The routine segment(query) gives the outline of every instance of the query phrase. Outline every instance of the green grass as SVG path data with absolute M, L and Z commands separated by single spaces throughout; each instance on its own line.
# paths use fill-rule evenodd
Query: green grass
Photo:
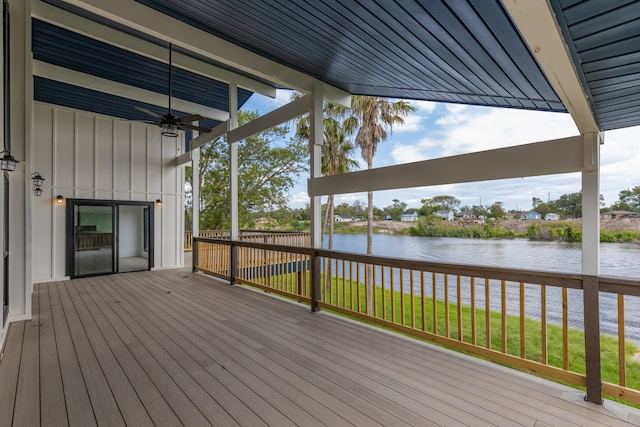
M 424 330 L 422 321 L 423 315 L 423 304 L 420 296 L 402 295 L 394 290 L 392 303 L 392 296 L 389 288 L 385 289 L 383 310 L 383 291 L 381 287 L 376 287 L 376 318 L 391 320 L 395 315 L 395 323 L 434 333 L 433 313 L 434 309 L 433 299 L 425 295 L 424 302 Z M 364 313 L 366 305 L 366 297 L 364 284 L 344 279 L 344 292 L 342 278 L 333 278 L 330 291 L 323 290 L 325 300 L 340 307 L 357 311 L 358 298 L 360 302 L 360 312 Z M 618 340 L 616 336 L 601 334 L 601 360 L 603 381 L 618 384 Z M 525 359 L 542 363 L 542 322 L 526 316 L 524 323 L 525 341 Z M 576 328 L 568 328 L 568 371 L 585 374 L 584 332 Z M 472 309 L 468 306 L 461 306 L 461 318 L 462 330 L 458 331 L 458 304 L 449 303 L 449 337 L 458 340 L 461 333 L 463 342 L 472 343 Z M 547 323 L 547 345 L 548 365 L 563 368 L 563 334 L 561 326 Z M 506 314 L 506 353 L 520 358 L 520 316 Z M 640 362 L 634 361 L 633 357 L 639 349 L 633 343 L 625 342 L 625 349 L 627 386 L 640 391 Z M 491 349 L 502 352 L 503 347 L 502 324 L 502 313 L 498 311 L 490 311 Z M 486 347 L 486 310 L 476 306 L 476 346 Z M 445 336 L 447 322 L 445 315 L 447 308 L 444 301 L 438 300 L 435 307 L 437 315 L 437 335 Z M 425 294 L 431 293 L 430 285 L 425 290 Z M 476 286 L 476 292 L 482 292 L 483 288 Z M 450 289 L 456 286 L 450 282 Z
M 618 384 L 618 339 L 614 336 L 601 334 L 601 357 L 603 381 Z M 585 368 L 584 333 L 581 329 L 568 328 L 568 370 L 584 374 Z M 542 322 L 526 317 L 524 323 L 526 359 L 542 363 Z M 562 326 L 547 323 L 548 365 L 562 368 Z M 506 353 L 520 357 L 520 317 L 506 314 Z M 625 349 L 627 376 L 627 387 L 640 389 L 640 363 L 632 360 L 638 349 L 633 343 L 625 342 Z M 404 325 L 411 327 L 412 317 L 411 302 L 413 298 L 414 328 L 422 330 L 422 304 L 420 296 L 411 296 L 404 294 Z M 490 311 L 491 349 L 501 352 L 503 347 L 502 324 L 502 312 Z M 394 302 L 392 306 L 390 289 L 385 290 L 385 305 L 386 319 L 391 320 L 394 311 L 396 323 L 402 324 L 402 304 L 399 292 L 394 292 Z M 486 310 L 476 307 L 476 345 L 485 347 L 487 342 L 486 337 Z M 350 285 L 347 279 L 345 291 L 347 307 L 352 296 L 351 289 L 353 290 L 353 306 L 357 307 L 357 290 L 359 285 L 361 312 L 366 308 L 364 285 L 354 282 Z M 472 343 L 471 307 L 463 306 L 461 312 L 463 342 Z M 459 340 L 457 304 L 449 303 L 449 329 L 451 338 Z M 444 301 L 438 300 L 436 305 L 437 315 L 437 330 L 439 335 L 445 335 L 446 325 L 445 311 L 447 306 Z M 330 297 L 333 304 L 344 307 L 341 279 L 333 279 Z M 434 306 L 432 298 L 425 296 L 425 329 L 429 332 L 434 332 L 433 314 Z M 382 302 L 382 288 L 376 287 L 377 312 L 376 316 L 383 319 Z M 337 304 L 335 291 L 339 290 Z

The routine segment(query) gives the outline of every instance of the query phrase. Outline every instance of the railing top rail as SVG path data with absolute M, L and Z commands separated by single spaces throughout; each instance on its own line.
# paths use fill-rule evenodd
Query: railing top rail
M 599 278 L 599 290 L 603 292 L 615 293 L 619 294 L 636 296 L 640 296 L 640 280 L 619 277 L 601 276 Z

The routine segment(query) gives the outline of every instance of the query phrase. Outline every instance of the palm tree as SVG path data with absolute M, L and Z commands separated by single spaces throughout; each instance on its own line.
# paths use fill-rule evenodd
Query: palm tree
M 324 144 L 322 149 L 321 172 L 325 175 L 335 175 L 345 173 L 359 165 L 351 156 L 355 147 L 349 138 L 353 131 L 351 119 L 349 118 L 341 122 L 332 118 L 324 119 Z M 327 212 L 325 218 L 325 230 L 328 218 L 331 218 L 329 229 L 329 241 L 328 248 L 333 249 L 334 220 L 334 195 L 328 195 Z
M 367 163 L 367 168 L 371 170 L 378 143 L 386 141 L 395 124 L 404 124 L 404 117 L 415 108 L 405 101 L 398 101 L 392 102 L 385 98 L 365 96 L 354 96 L 352 102 L 353 113 L 358 119 L 359 127 L 355 142 L 361 150 L 362 157 Z M 367 254 L 372 254 L 373 230 L 373 192 L 368 191 L 368 223 Z
M 386 141 L 394 125 L 404 123 L 404 117 L 415 108 L 405 101 L 398 101 L 392 102 L 385 98 L 365 96 L 355 96 L 352 100 L 352 112 L 358 118 L 359 128 L 355 141 L 357 146 L 361 149 L 362 158 L 367 162 L 367 169 L 372 169 L 374 157 L 379 143 Z M 373 191 L 368 191 L 368 197 L 367 254 L 372 254 L 373 244 Z M 366 271 L 367 276 L 365 280 L 368 289 L 367 312 L 371 313 L 372 307 L 373 283 L 371 279 L 373 275 L 373 268 L 370 264 Z

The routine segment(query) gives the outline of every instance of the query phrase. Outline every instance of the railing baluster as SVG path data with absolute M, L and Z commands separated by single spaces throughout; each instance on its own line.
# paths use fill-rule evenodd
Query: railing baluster
M 507 354 L 507 308 L 506 287 L 506 283 L 503 279 L 501 282 L 501 324 L 502 346 L 502 352 Z
M 370 269 L 370 265 L 368 264 L 364 264 L 365 283 L 364 286 L 364 302 L 365 314 L 370 314 L 369 311 L 369 289 L 371 277 L 370 279 L 369 275 Z
M 485 291 L 485 333 L 486 335 L 485 340 L 486 348 L 491 349 L 491 324 L 490 319 L 491 321 L 490 298 L 490 279 L 485 278 L 485 287 L 484 285 Z
M 471 276 L 470 281 L 470 293 L 471 315 L 471 328 L 472 344 L 475 345 L 477 344 L 477 339 L 476 316 L 476 301 L 475 282 L 475 278 Z
M 437 286 L 437 277 L 435 272 L 433 272 L 432 275 L 432 318 L 433 322 L 432 329 L 433 333 L 437 335 L 438 333 L 438 309 Z
M 390 297 L 391 311 L 391 320 L 394 324 L 396 322 L 395 309 L 395 300 L 394 296 L 395 292 L 394 287 L 394 268 L 390 266 L 390 293 L 391 299 Z
M 405 304 L 404 297 L 405 293 L 404 284 L 404 269 L 400 268 L 399 271 L 400 293 L 400 312 L 401 320 L 400 324 L 405 326 Z
M 547 322 L 547 317 L 546 294 L 546 285 L 541 285 L 541 347 L 541 362 L 546 365 L 548 364 L 548 345 Z
M 414 285 L 414 270 L 410 270 L 410 299 L 411 321 L 411 327 L 415 329 L 415 306 Z
M 444 274 L 444 306 L 445 334 L 448 339 L 450 336 L 450 321 L 449 298 L 449 274 Z
M 525 291 L 525 284 L 522 282 L 520 282 L 520 357 L 525 359 L 526 355 L 526 329 L 525 304 L 526 298 Z
M 385 266 L 381 266 L 381 276 L 382 290 L 381 294 L 382 306 L 382 317 L 385 321 L 387 319 L 386 302 L 386 291 L 385 270 Z
M 375 265 L 372 265 L 371 269 L 372 273 L 372 293 L 373 291 L 372 300 L 372 313 L 368 313 L 371 314 L 375 317 L 380 317 L 378 316 L 377 287 L 377 269 Z
M 421 292 L 420 290 L 421 300 L 421 329 L 426 332 L 426 311 L 425 294 L 424 271 L 420 271 L 420 286 Z
M 462 290 L 461 283 L 461 276 L 457 274 L 457 282 L 456 286 L 457 292 L 457 318 L 458 338 L 459 342 L 464 340 L 463 327 L 462 318 L 463 314 L 462 309 L 462 298 L 461 294 Z
M 361 286 L 360 281 L 360 267 L 361 263 L 357 261 L 356 266 L 356 275 L 357 279 L 356 284 L 356 298 L 357 298 L 356 302 L 356 306 L 357 312 L 361 312 L 360 289 Z
M 568 348 L 568 304 L 567 289 L 562 287 L 562 333 L 563 337 L 562 342 L 562 365 L 563 369 L 568 370 L 569 365 Z
M 625 318 L 624 314 L 625 310 L 624 305 L 624 295 L 618 293 L 617 297 L 618 319 L 618 344 L 619 366 L 619 385 L 626 386 L 626 360 L 625 337 Z

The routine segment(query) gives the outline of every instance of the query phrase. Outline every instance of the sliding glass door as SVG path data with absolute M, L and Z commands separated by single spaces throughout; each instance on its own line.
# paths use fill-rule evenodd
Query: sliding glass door
M 76 199 L 67 199 L 67 274 L 73 278 L 125 272 L 150 270 L 153 265 L 153 202 L 107 201 Z
M 100 206 L 79 204 L 73 206 L 73 215 L 74 219 L 73 228 L 73 237 L 74 263 L 73 277 L 115 273 L 116 271 L 114 246 L 115 214 L 115 205 Z

